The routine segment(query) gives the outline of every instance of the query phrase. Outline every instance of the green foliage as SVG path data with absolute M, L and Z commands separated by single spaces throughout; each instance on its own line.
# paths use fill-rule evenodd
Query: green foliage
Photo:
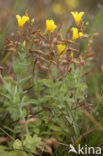
M 13 121 L 22 120 L 20 119 L 26 120 L 27 116 L 27 112 L 26 107 L 30 104 L 31 104 L 31 108 L 34 116 L 37 118 L 37 122 L 34 124 L 29 123 L 28 122 L 26 132 L 30 131 L 31 134 L 37 134 L 32 137 L 28 133 L 25 138 L 21 142 L 18 138 L 13 144 L 13 148 L 17 151 L 9 152 L 8 151 L 8 156 L 10 152 L 12 155 L 16 155 L 19 153 L 22 155 L 26 155 L 26 153 L 18 150 L 22 150 L 31 152 L 32 153 L 36 153 L 38 149 L 39 150 L 43 150 L 40 146 L 41 139 L 53 137 L 62 142 L 69 143 L 71 137 L 67 134 L 73 135 L 74 134 L 75 139 L 79 137 L 80 133 L 79 129 L 77 125 L 79 122 L 79 111 L 74 115 L 73 109 L 76 105 L 77 101 L 79 105 L 84 99 L 84 91 L 86 90 L 86 86 L 84 82 L 85 81 L 81 79 L 81 75 L 79 70 L 74 70 L 74 66 L 72 64 L 72 71 L 68 76 L 63 78 L 64 79 L 58 80 L 58 79 L 54 82 L 52 77 L 48 79 L 49 78 L 42 79 L 38 77 L 34 77 L 34 82 L 33 86 L 34 86 L 32 90 L 33 94 L 30 98 L 30 94 L 27 94 L 27 90 L 24 90 L 25 87 L 30 79 L 31 76 L 26 75 L 27 69 L 31 63 L 27 63 L 26 58 L 26 54 L 24 53 L 18 53 L 18 57 L 15 61 L 13 65 L 13 67 L 15 75 L 15 79 L 14 80 L 10 78 L 6 77 L 5 78 L 6 83 L 3 85 L 2 90 L 2 97 L 3 95 L 1 102 L 2 102 L 4 106 L 6 111 L 8 111 Z
M 23 109 L 25 105 L 26 107 L 27 101 L 27 100 L 26 96 L 22 96 L 23 94 L 22 88 L 17 86 L 18 85 L 14 85 L 12 84 L 8 83 L 5 85 L 4 86 L 2 94 L 5 98 L 4 102 L 4 106 L 6 109 L 11 115 L 11 117 L 14 121 L 20 119 L 20 118 L 24 118 L 25 117 L 25 113 L 26 113 L 24 109 Z
M 35 153 L 36 154 L 37 147 L 39 149 L 40 148 L 40 144 L 41 138 L 40 138 L 36 135 L 33 136 L 33 137 L 28 134 L 27 134 L 24 140 L 22 140 L 22 142 L 18 139 L 14 141 L 13 146 L 14 149 L 17 150 L 24 150 L 29 152 L 30 153 Z

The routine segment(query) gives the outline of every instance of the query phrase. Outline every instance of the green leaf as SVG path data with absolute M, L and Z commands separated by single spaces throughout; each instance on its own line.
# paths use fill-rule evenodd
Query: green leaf
M 14 149 L 23 149 L 22 144 L 22 142 L 18 139 L 14 141 L 13 146 Z
M 33 153 L 36 153 L 36 149 L 41 147 L 39 146 L 40 144 L 41 138 L 40 138 L 36 135 L 33 136 L 33 137 L 28 134 L 27 133 L 25 140 L 23 141 L 23 145 L 25 148 Z
M 75 135 L 77 139 L 80 135 L 80 132 L 77 124 L 74 118 L 71 110 L 69 104 L 66 104 L 66 107 L 68 115 L 72 122 L 75 134 Z

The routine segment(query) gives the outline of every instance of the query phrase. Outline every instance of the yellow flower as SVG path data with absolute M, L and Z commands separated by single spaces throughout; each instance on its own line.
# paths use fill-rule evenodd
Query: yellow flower
M 80 33 L 76 27 L 72 27 L 73 35 L 72 40 L 75 40 L 83 36 L 85 35 L 81 32 Z
M 22 46 L 24 49 L 26 45 L 26 41 L 24 39 Z
M 83 15 L 84 15 L 84 12 L 79 12 L 81 13 L 75 12 L 71 12 L 71 14 L 72 14 L 77 25 L 79 24 L 81 20 Z
M 73 53 L 72 51 L 69 57 L 70 57 L 71 60 L 73 57 Z
M 66 52 L 66 45 L 60 44 L 61 45 L 57 45 L 57 49 L 60 56 L 61 59 L 65 54 Z
M 29 17 L 27 16 L 23 16 L 21 17 L 20 15 L 16 15 L 16 16 L 18 23 L 19 28 L 22 28 L 27 21 L 29 21 Z
M 53 20 L 46 20 L 46 33 L 48 33 L 52 32 L 53 33 L 57 26 L 55 24 Z

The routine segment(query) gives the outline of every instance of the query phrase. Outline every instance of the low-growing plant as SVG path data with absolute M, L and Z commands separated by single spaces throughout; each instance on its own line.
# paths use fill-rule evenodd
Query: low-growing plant
M 46 20 L 46 28 L 44 32 L 40 27 L 36 28 L 34 19 L 30 19 L 27 13 L 23 16 L 17 15 L 18 29 L 14 40 L 7 39 L 5 49 L 7 53 L 1 62 L 3 67 L 0 67 L 0 77 L 2 84 L 0 94 L 0 110 L 1 122 L 0 135 L 3 136 L 1 141 L 0 152 L 0 156 L 14 156 L 18 155 L 22 156 L 43 155 L 48 155 L 48 154 L 57 156 L 68 155 L 69 144 L 76 146 L 80 143 L 83 145 L 101 146 L 103 137 L 102 134 L 102 124 L 96 120 L 95 109 L 91 109 L 92 106 L 87 102 L 87 91 L 86 76 L 90 70 L 90 61 L 94 54 L 92 51 L 92 44 L 97 34 L 90 35 L 86 34 L 86 24 L 83 19 L 84 12 L 71 12 L 77 25 L 68 27 L 64 38 L 62 34 L 63 23 L 57 26 L 54 20 Z M 84 52 L 82 52 L 82 45 L 86 42 L 87 45 Z M 98 111 L 101 109 L 98 105 Z M 6 72 L 6 68 L 8 68 L 8 72 Z

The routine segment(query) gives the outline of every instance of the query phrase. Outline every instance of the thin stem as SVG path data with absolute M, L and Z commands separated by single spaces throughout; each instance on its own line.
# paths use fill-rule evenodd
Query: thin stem
M 11 136 L 2 128 L 0 128 L 1 131 L 9 137 L 14 141 L 15 139 Z

